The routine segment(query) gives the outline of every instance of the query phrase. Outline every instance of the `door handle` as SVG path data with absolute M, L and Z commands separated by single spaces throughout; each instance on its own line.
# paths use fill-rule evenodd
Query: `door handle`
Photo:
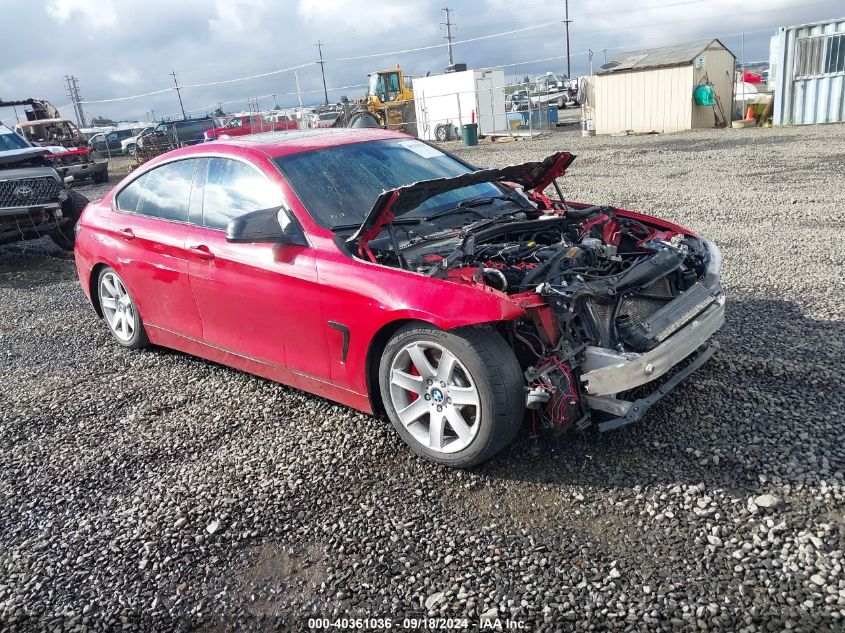
M 209 249 L 206 245 L 198 245 L 188 246 L 187 249 L 189 252 L 198 258 L 204 260 L 210 260 L 214 259 L 214 255 Z
M 129 228 L 122 229 L 118 229 L 117 233 L 126 240 L 131 240 L 135 238 L 134 232 Z

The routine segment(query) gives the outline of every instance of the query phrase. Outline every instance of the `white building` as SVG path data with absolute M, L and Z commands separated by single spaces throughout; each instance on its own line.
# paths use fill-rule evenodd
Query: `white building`
M 732 107 L 735 57 L 717 38 L 680 45 L 626 52 L 600 68 L 591 82 L 593 94 L 591 108 L 597 134 L 667 132 L 714 127 L 718 119 L 730 121 Z M 713 106 L 696 105 L 693 98 L 694 91 L 702 82 L 712 86 L 719 105 Z

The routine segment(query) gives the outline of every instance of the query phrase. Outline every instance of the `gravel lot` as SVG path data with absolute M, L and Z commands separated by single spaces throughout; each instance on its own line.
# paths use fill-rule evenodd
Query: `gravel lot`
M 564 182 L 573 199 L 616 204 L 662 215 L 715 239 L 723 249 L 729 320 L 719 336 L 724 350 L 636 426 L 615 432 L 532 438 L 527 433 L 490 463 L 472 472 L 445 471 L 413 456 L 387 424 L 313 396 L 174 352 L 158 349 L 137 353 L 120 351 L 84 300 L 71 258 L 46 241 L 0 248 L 0 618 L 3 630 L 172 630 L 176 628 L 222 631 L 239 622 L 261 630 L 281 621 L 300 631 L 309 615 L 390 616 L 399 629 L 403 618 L 428 614 L 467 617 L 473 630 L 482 614 L 514 618 L 530 630 L 843 630 L 845 525 L 843 419 L 845 408 L 845 229 L 845 125 L 808 128 L 710 131 L 663 136 L 583 139 L 570 131 L 539 140 L 451 148 L 477 164 L 501 166 L 566 148 L 580 155 Z

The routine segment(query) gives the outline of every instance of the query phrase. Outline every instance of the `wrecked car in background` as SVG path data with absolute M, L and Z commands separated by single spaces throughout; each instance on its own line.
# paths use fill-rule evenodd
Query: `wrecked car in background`
M 32 239 L 48 236 L 61 248 L 68 250 L 73 249 L 75 224 L 88 201 L 84 196 L 68 188 L 55 168 L 53 155 L 46 148 L 34 147 L 12 130 L 0 125 L 0 244 Z
M 76 180 L 89 178 L 96 183 L 108 183 L 108 159 L 94 152 L 89 142 L 72 121 L 61 118 L 39 119 L 19 123 L 16 127 L 16 131 L 27 139 L 31 144 L 46 148 L 52 155 L 56 170 L 63 176 L 71 176 Z
M 559 431 L 596 425 L 603 432 L 639 421 L 647 409 L 711 357 L 719 345 L 709 339 L 724 323 L 724 294 L 719 282 L 721 257 L 714 243 L 666 220 L 608 206 L 566 201 L 557 182 L 575 158 L 567 152 L 505 169 L 479 169 L 403 133 L 374 129 L 325 129 L 243 137 L 175 151 L 145 165 L 83 214 L 75 253 L 81 285 L 120 346 L 139 348 L 150 342 L 195 354 L 327 397 L 367 412 L 386 413 L 400 436 L 421 456 L 452 467 L 468 467 L 487 460 L 511 441 L 526 418 L 533 427 Z

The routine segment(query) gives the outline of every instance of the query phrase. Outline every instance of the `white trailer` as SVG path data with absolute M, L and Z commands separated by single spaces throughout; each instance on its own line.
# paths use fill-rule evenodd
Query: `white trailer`
M 460 138 L 460 129 L 462 125 L 471 123 L 474 119 L 479 126 L 479 135 L 501 133 L 507 130 L 505 106 L 505 78 L 503 69 L 470 70 L 431 76 L 413 78 L 413 85 L 418 135 L 423 140 L 446 140 L 450 138 Z

